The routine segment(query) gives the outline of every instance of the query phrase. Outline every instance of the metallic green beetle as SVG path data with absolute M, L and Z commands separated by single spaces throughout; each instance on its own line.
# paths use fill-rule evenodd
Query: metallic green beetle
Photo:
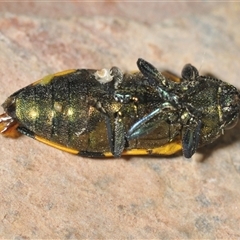
M 48 76 L 12 94 L 2 105 L 5 111 L 0 117 L 0 131 L 6 136 L 14 137 L 21 133 L 47 144 L 71 153 L 89 157 L 106 157 L 110 156 L 119 157 L 123 155 L 170 155 L 182 149 L 184 157 L 189 158 L 195 153 L 197 148 L 213 141 L 221 135 L 224 130 L 234 125 L 238 120 L 240 109 L 239 91 L 235 87 L 220 80 L 206 76 L 200 76 L 196 68 L 189 64 L 182 69 L 182 79 L 178 82 L 172 80 L 165 76 L 149 63 L 142 59 L 138 59 L 137 64 L 140 72 L 134 73 L 122 73 L 120 69 L 116 67 L 109 69 L 96 70 L 90 69 L 69 70 Z

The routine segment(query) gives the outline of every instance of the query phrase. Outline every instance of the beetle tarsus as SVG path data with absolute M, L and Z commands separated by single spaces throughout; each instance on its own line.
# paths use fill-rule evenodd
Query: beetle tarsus
M 195 124 L 192 123 L 191 125 L 183 127 L 182 136 L 183 154 L 185 158 L 191 158 L 194 153 L 195 153 L 197 148 L 199 144 L 200 133 L 201 129 L 201 122 L 199 121 L 200 122 L 195 122 Z

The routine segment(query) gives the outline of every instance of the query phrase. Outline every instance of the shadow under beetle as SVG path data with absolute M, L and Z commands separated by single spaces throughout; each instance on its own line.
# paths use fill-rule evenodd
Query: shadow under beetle
M 189 158 L 195 153 L 197 148 L 213 141 L 225 132 L 224 130 L 234 126 L 238 121 L 240 109 L 240 93 L 234 86 L 217 79 L 207 76 L 200 76 L 197 69 L 189 64 L 185 65 L 182 71 L 182 77 L 178 82 L 163 75 L 153 65 L 142 59 L 138 59 L 137 64 L 140 72 L 132 73 L 122 73 L 120 69 L 115 67 L 99 70 L 87 69 L 69 70 L 44 77 L 38 81 L 12 94 L 2 105 L 5 112 L 0 117 L 0 130 L 3 135 L 9 137 L 16 137 L 23 134 L 61 150 L 87 157 L 119 157 L 123 155 L 171 155 L 182 149 L 184 157 Z

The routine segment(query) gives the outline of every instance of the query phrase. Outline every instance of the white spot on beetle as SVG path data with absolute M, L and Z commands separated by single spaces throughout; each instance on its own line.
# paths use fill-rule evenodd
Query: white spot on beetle
M 99 70 L 98 70 L 94 73 L 95 79 L 101 83 L 104 84 L 113 80 L 113 76 L 111 74 L 110 69 L 104 69 L 106 68 Z

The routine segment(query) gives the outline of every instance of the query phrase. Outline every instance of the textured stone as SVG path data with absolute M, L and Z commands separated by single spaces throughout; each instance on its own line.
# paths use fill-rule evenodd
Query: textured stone
M 0 137 L 1 148 L 0 165 L 0 238 L 24 239 L 49 238 L 129 239 L 220 238 L 230 238 L 235 239 L 240 237 L 240 158 L 239 123 L 234 129 L 230 130 L 216 142 L 199 150 L 190 161 L 185 161 L 181 155 L 168 158 L 151 158 L 133 157 L 128 161 L 123 159 L 109 160 L 97 160 L 85 159 L 68 154 L 44 145 L 26 137 L 15 140 Z M 202 74 L 210 73 L 240 88 L 239 77 L 240 38 L 239 33 L 240 3 L 119 3 L 115 2 L 97 3 L 48 3 L 32 2 L 23 4 L 11 3 L 1 3 L 0 10 L 0 87 L 0 103 L 13 92 L 48 74 L 70 68 L 101 68 L 115 65 L 125 70 L 137 70 L 136 61 L 138 57 L 144 58 L 160 69 L 167 69 L 179 74 L 184 64 L 189 62 L 196 66 Z

